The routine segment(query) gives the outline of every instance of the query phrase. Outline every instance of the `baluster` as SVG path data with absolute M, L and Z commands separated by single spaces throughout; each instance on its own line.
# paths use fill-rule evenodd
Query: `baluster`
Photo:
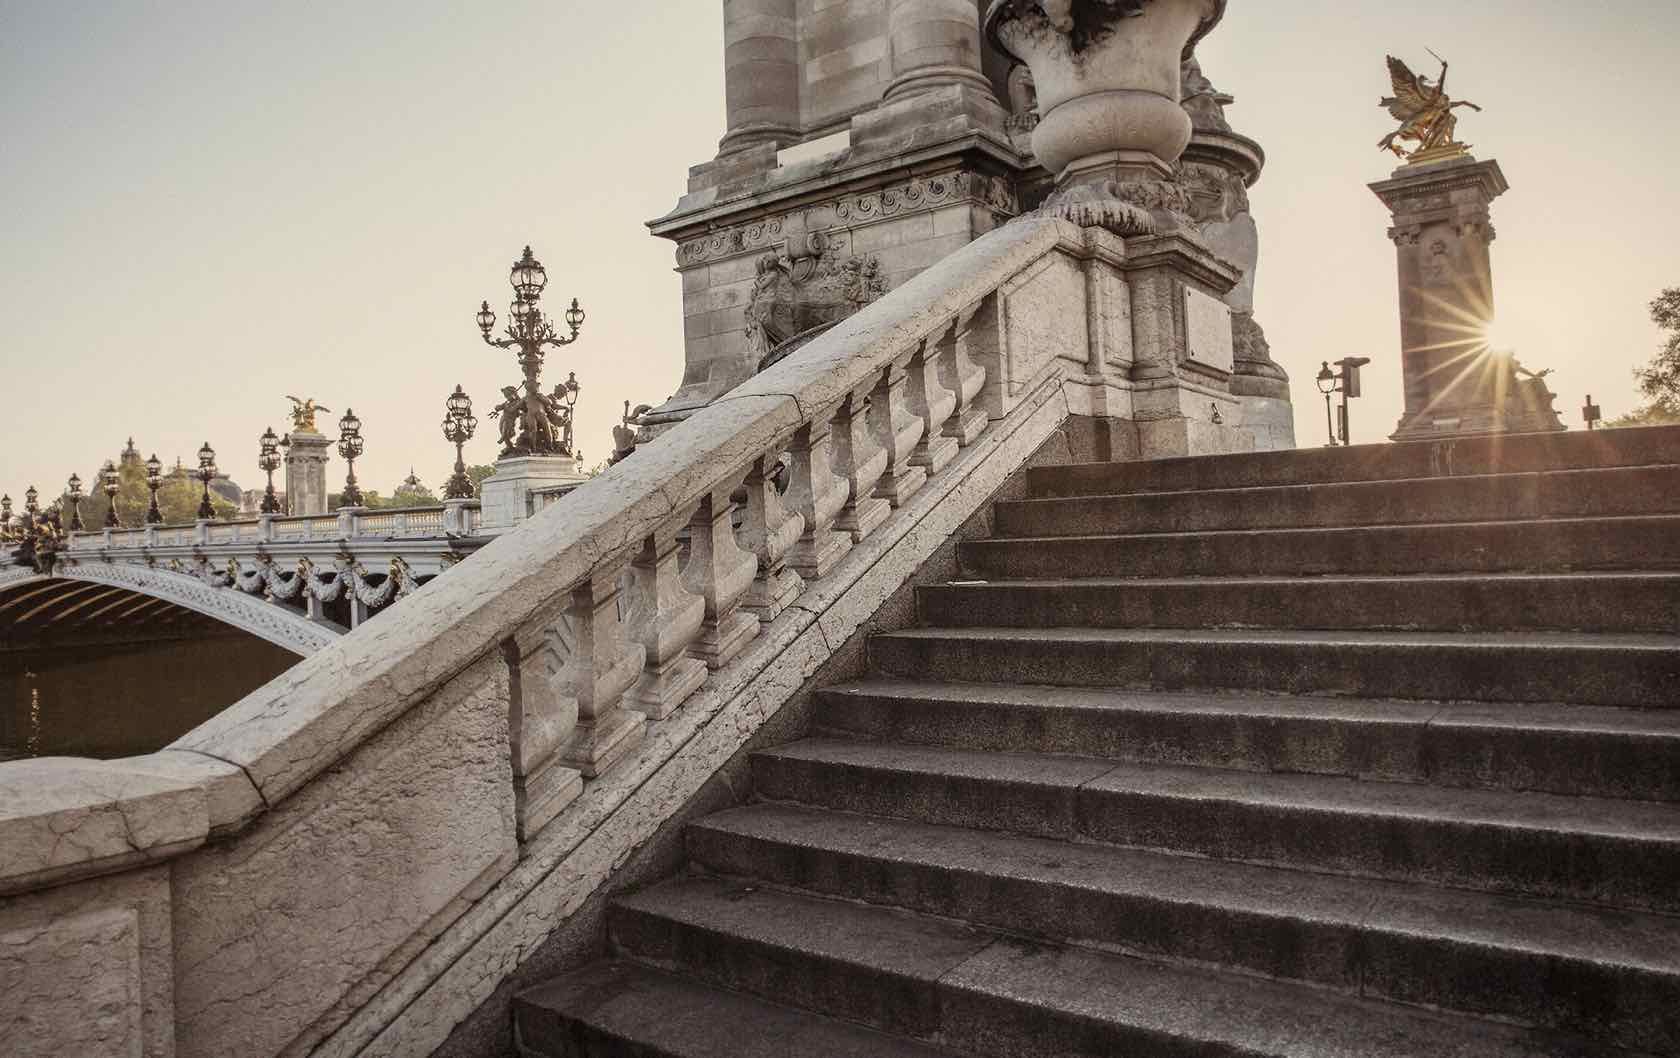
M 744 598 L 742 607 L 767 624 L 779 616 L 799 593 L 804 585 L 800 575 L 787 567 L 787 554 L 803 533 L 804 521 L 801 514 L 787 510 L 775 480 L 780 469 L 779 450 L 778 446 L 753 462 L 745 481 L 747 496 L 742 542 L 756 558 L 757 575 Z
M 830 441 L 834 408 L 820 412 L 795 435 L 788 451 L 792 459 L 791 476 L 786 501 L 803 519 L 802 534 L 788 555 L 788 565 L 807 581 L 825 576 L 852 547 L 851 535 L 831 530 L 848 497 L 848 482 L 834 471 Z
M 577 699 L 561 693 L 556 683 L 563 668 L 566 649 L 555 614 L 528 624 L 516 637 L 503 645 L 509 666 L 510 742 L 518 840 L 528 840 L 582 792 L 583 781 L 581 773 L 560 763 L 559 749 L 571 739 L 579 716 Z
M 669 716 L 703 683 L 707 670 L 704 663 L 685 654 L 696 636 L 705 618 L 705 599 L 685 590 L 679 569 L 680 546 L 676 538 L 680 523 L 662 527 L 646 538 L 631 564 L 632 581 L 628 621 L 631 637 L 645 648 L 647 662 L 638 681 L 625 700 L 628 706 L 655 720 Z
M 571 739 L 561 754 L 564 760 L 590 778 L 602 773 L 639 742 L 646 729 L 646 717 L 622 706 L 623 695 L 637 680 L 644 666 L 644 645 L 627 641 L 620 581 L 626 559 L 619 557 L 596 563 L 588 579 L 573 589 L 563 623 L 570 633 L 564 637 L 573 647 L 560 674 L 560 684 L 577 702 L 577 724 Z
M 912 414 L 922 421 L 921 438 L 909 456 L 909 464 L 924 467 L 929 476 L 936 473 L 954 458 L 959 448 L 957 440 L 943 434 L 944 424 L 956 407 L 956 393 L 941 382 L 939 368 L 945 337 L 950 331 L 946 326 L 922 343 L 908 365 L 907 404 Z
M 685 588 L 705 600 L 705 617 L 699 634 L 689 648 L 690 655 L 704 662 L 710 670 L 720 669 L 731 660 L 757 635 L 761 624 L 754 615 L 740 611 L 739 604 L 757 574 L 757 561 L 738 546 L 731 520 L 732 503 L 730 497 L 740 477 L 736 476 L 717 485 L 702 501 L 689 522 L 690 538 L 689 558 L 681 571 Z
M 976 399 L 986 380 L 985 369 L 973 361 L 971 355 L 975 321 L 984 303 L 977 303 L 959 314 L 947 354 L 938 358 L 943 381 L 956 395 L 956 406 L 941 431 L 947 436 L 955 438 L 963 448 L 973 443 L 988 425 L 989 419 L 984 409 L 976 405 Z
M 921 418 L 911 412 L 907 396 L 908 364 L 919 352 L 919 347 L 905 351 L 896 357 L 882 370 L 870 400 L 869 422 L 874 439 L 888 454 L 887 464 L 875 489 L 876 496 L 887 501 L 894 508 L 899 507 L 925 483 L 928 474 L 923 467 L 912 465 L 909 459 L 922 435 L 924 426 Z
M 834 468 L 846 485 L 847 497 L 834 527 L 849 534 L 854 543 L 862 540 L 886 519 L 890 511 L 889 505 L 874 495 L 875 486 L 887 464 L 889 454 L 874 441 L 869 424 L 870 395 L 876 380 L 872 377 L 848 394 L 833 421 L 833 437 L 835 449 Z

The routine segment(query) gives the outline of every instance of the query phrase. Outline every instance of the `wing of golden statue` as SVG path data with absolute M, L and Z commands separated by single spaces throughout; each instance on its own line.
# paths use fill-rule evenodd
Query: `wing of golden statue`
M 1432 93 L 1422 87 L 1418 78 L 1403 61 L 1388 55 L 1387 61 L 1395 94 L 1380 101 L 1397 121 L 1407 122 L 1429 109 L 1436 101 Z

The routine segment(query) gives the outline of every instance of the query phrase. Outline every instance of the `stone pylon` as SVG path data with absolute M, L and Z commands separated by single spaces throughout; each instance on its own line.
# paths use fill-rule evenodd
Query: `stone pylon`
M 1403 166 L 1388 180 L 1369 185 L 1393 214 L 1389 235 L 1396 247 L 1405 411 L 1392 438 L 1398 441 L 1505 432 L 1557 431 L 1564 428 L 1551 404 L 1553 397 L 1541 379 L 1522 370 L 1510 352 L 1491 348 L 1488 337 L 1495 315 L 1490 246 L 1496 234 L 1490 215 L 1490 204 L 1510 187 L 1498 163 L 1464 155 L 1449 160 Z
M 328 512 L 328 492 L 326 480 L 326 469 L 332 442 L 314 429 L 295 429 L 288 435 L 284 467 L 287 512 L 293 515 L 316 515 Z

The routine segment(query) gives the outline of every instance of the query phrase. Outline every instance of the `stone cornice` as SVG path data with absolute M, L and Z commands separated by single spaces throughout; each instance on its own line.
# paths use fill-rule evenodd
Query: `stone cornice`
M 1477 192 L 1484 203 L 1492 201 L 1510 188 L 1497 161 L 1476 162 L 1473 158 L 1435 165 L 1399 169 L 1391 179 L 1370 184 L 1370 188 L 1397 216 L 1422 209 L 1442 208 L 1449 204 L 1453 193 L 1465 191 Z
M 1246 187 L 1252 187 L 1258 181 L 1265 165 L 1266 155 L 1259 143 L 1238 133 L 1213 129 L 1196 129 L 1181 158 L 1182 162 L 1214 164 L 1242 175 Z

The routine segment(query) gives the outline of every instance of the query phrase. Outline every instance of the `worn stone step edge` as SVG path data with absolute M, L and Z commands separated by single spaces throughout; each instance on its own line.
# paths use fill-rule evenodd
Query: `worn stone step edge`
M 1641 571 L 1608 573 L 1263 577 L 1106 578 L 967 581 L 919 586 L 915 594 L 921 623 L 938 626 L 1304 628 L 1427 630 L 1563 630 L 1672 633 L 1680 631 L 1680 572 Z
M 815 1058 L 961 1058 L 952 1052 L 732 991 L 715 988 L 628 961 L 605 960 L 528 989 L 513 1000 L 513 1017 L 521 1058 L 576 1058 L 603 1053 L 588 1047 L 610 1047 L 623 1058 Z
M 1451 704 L 1375 699 L 1116 691 L 1104 689 L 872 679 L 823 688 L 816 729 L 836 736 L 994 752 L 1043 752 L 1097 757 L 1122 762 L 1172 764 L 1430 783 L 1436 785 L 1680 802 L 1680 711 L 1636 710 L 1551 704 Z
M 690 861 L 706 871 L 834 897 L 894 906 L 1016 934 L 1245 970 L 1398 1001 L 1506 1017 L 1652 1049 L 1680 1049 L 1680 917 L 1630 913 L 1234 863 L 761 803 L 720 813 L 689 825 L 686 838 Z
M 1311 1058 L 1437 1058 L 1472 1040 L 1477 1058 L 1584 1055 L 1580 1041 L 1539 1031 L 1342 995 L 1319 988 L 1097 952 L 1009 939 L 990 931 L 904 912 L 711 879 L 694 879 L 616 901 L 612 929 L 618 944 L 632 931 L 654 966 L 674 958 L 683 973 L 848 1020 L 881 1018 L 969 1055 L 1009 1053 L 1024 1058 L 1119 1053 L 1206 1058 L 1207 1054 Z
M 1072 569 L 1089 576 L 1302 575 L 1369 573 L 1463 573 L 1562 570 L 1680 569 L 1680 515 L 1653 516 L 1348 527 L 1112 534 L 1074 537 L 997 537 L 958 543 L 958 557 L 963 570 L 984 575 L 1060 577 Z
M 885 676 L 942 680 L 1174 690 L 1250 690 L 1280 693 L 1450 701 L 1547 702 L 1649 708 L 1680 708 L 1680 639 L 1670 636 L 1557 633 L 1465 633 L 1171 629 L 920 628 L 875 635 L 867 644 L 871 672 Z
M 1029 470 L 1025 484 L 1034 495 L 1079 495 L 1117 488 L 1128 492 L 1358 480 L 1387 480 L 1399 477 L 1443 477 L 1499 471 L 1515 472 L 1680 463 L 1680 427 L 1658 427 L 1627 431 L 1600 431 L 1525 438 L 1481 438 L 1405 444 L 1374 444 L 1335 449 L 1318 448 L 1114 463 L 1092 463 L 1040 467 Z
M 1680 806 L 1532 793 L 1449 789 L 1318 776 L 1261 774 L 1159 765 L 1140 765 L 1044 754 L 989 753 L 813 738 L 753 755 L 754 792 L 764 799 L 942 825 L 1153 849 L 1261 864 L 1672 913 L 1680 910 Z
M 1480 476 L 1315 484 L 999 501 L 994 508 L 995 532 L 1001 536 L 1087 535 L 1106 532 L 1191 531 L 1199 529 L 1275 528 L 1518 520 L 1669 513 L 1680 511 L 1680 465 Z

